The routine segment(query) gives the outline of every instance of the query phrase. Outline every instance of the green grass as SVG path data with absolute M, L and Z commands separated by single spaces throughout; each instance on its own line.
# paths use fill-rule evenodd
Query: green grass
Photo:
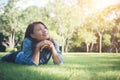
M 120 80 L 120 54 L 86 54 L 82 53 L 84 54 L 65 54 L 63 55 L 64 63 L 63 65 L 53 65 L 52 60 L 46 65 L 32 66 L 16 64 L 4 62 L 0 61 L 0 80 Z M 4 55 L 5 54 L 0 54 L 0 57 Z

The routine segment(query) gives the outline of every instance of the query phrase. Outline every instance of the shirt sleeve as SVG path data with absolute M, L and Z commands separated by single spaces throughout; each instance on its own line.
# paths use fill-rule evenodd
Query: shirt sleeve
M 55 41 L 54 40 L 54 45 L 57 52 L 60 59 L 60 64 L 64 64 L 63 63 L 62 53 L 59 48 L 59 44 Z M 55 63 L 54 62 L 54 64 L 55 64 Z
M 32 41 L 26 38 L 25 38 L 23 42 L 22 50 L 17 56 L 17 62 L 22 64 L 35 65 L 34 61 L 32 59 L 32 50 L 31 45 L 32 47 Z

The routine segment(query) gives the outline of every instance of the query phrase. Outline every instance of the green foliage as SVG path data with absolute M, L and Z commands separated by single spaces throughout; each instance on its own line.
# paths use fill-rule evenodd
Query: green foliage
M 117 36 L 120 40 L 120 33 L 117 33 Z
M 103 37 L 104 40 L 103 41 L 104 45 L 108 46 L 111 45 L 111 41 L 109 40 L 111 40 L 111 36 L 108 34 L 104 34 Z
M 27 26 L 29 24 L 34 21 L 41 21 L 46 24 L 50 32 L 51 37 L 59 42 L 63 49 L 61 50 L 70 51 L 75 51 L 71 49 L 75 49 L 75 50 L 80 48 L 85 49 L 89 48 L 92 52 L 93 50 L 93 49 L 97 51 L 101 48 L 107 46 L 105 45 L 110 46 L 111 44 L 110 39 L 111 39 L 114 34 L 118 41 L 120 37 L 119 34 L 120 30 L 119 29 L 119 14 L 117 14 L 117 11 L 113 11 L 116 12 L 116 19 L 111 20 L 110 18 L 112 14 L 110 14 L 112 11 L 108 13 L 102 13 L 105 11 L 100 11 L 94 10 L 96 11 L 92 12 L 93 10 L 92 9 L 94 1 L 92 0 L 78 0 L 78 3 L 76 4 L 66 4 L 65 1 L 61 0 L 54 0 L 53 2 L 49 2 L 45 7 L 41 7 L 31 6 L 26 8 L 25 10 L 19 11 L 18 10 L 14 4 L 20 0 L 9 0 L 8 4 L 3 8 L 4 13 L 0 14 L 0 32 L 2 32 L 6 38 L 4 42 L 8 45 L 7 47 L 12 47 L 12 48 L 16 47 L 20 50 L 20 46 L 24 37 L 24 33 Z M 11 41 L 13 45 L 9 45 L 10 43 Z M 107 15 L 104 14 L 109 14 Z M 103 42 L 103 46 L 102 44 Z M 99 49 L 98 47 L 99 45 Z
M 91 30 L 91 32 L 86 30 L 85 28 L 82 28 L 80 32 L 79 33 L 79 37 L 81 37 L 83 41 L 81 42 L 84 42 L 89 45 L 93 42 L 94 43 L 96 43 L 96 38 L 93 32 Z
M 6 48 L 5 52 L 17 51 L 17 48 Z
M 66 51 L 67 47 L 68 47 L 70 42 L 71 42 L 70 39 L 71 39 L 76 27 L 79 27 L 81 23 L 80 20 L 81 22 L 81 17 L 77 17 L 81 15 L 79 14 L 82 14 L 82 12 L 80 12 L 80 7 L 77 5 L 69 5 L 69 6 L 64 3 L 64 2 L 57 0 L 56 1 L 48 5 L 47 8 L 48 6 L 50 7 L 48 11 L 50 11 L 51 14 L 55 16 L 51 16 L 51 19 L 55 21 L 57 26 L 57 28 L 55 28 L 59 36 L 61 36 L 62 44 L 61 44 L 63 49 L 61 49 Z M 65 47 L 66 49 L 63 48 Z
M 15 9 L 14 5 L 16 1 L 17 0 L 9 0 L 9 3 L 5 6 L 3 10 L 4 10 L 4 13 L 0 15 L 1 19 L 0 17 L 0 27 L 1 31 L 6 38 L 5 37 L 4 41 L 5 39 L 4 44 L 6 47 L 14 48 L 15 46 L 16 41 L 18 41 L 17 38 L 17 36 L 21 36 L 17 34 L 23 29 L 20 28 L 23 28 L 19 25 L 21 24 L 19 21 L 19 17 L 21 13 Z

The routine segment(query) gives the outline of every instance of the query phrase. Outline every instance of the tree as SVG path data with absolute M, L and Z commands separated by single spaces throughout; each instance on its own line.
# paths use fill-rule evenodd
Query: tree
M 96 43 L 96 39 L 97 39 L 92 31 L 88 31 L 88 30 L 83 28 L 80 32 L 81 34 L 80 35 L 80 39 L 81 37 L 83 41 L 86 45 L 86 52 L 89 52 L 91 50 L 92 52 L 92 46 Z M 92 44 L 91 47 L 90 49 L 90 44 Z
M 5 38 L 3 43 L 5 46 L 10 48 L 13 49 L 15 45 L 15 39 L 16 31 L 17 33 L 20 29 L 21 28 L 17 28 L 21 26 L 18 26 L 19 22 L 18 20 L 19 12 L 17 12 L 15 7 L 14 6 L 14 2 L 15 4 L 16 0 L 9 0 L 9 3 L 5 6 L 3 10 L 4 12 L 4 13 L 0 15 L 1 19 L 0 17 L 0 21 L 1 27 L 0 28 L 2 32 L 6 37 L 6 40 Z
M 81 15 L 80 11 L 80 7 L 76 5 L 72 6 L 74 5 L 67 5 L 63 2 L 57 0 L 54 4 L 53 2 L 50 6 L 53 8 L 50 9 L 51 13 L 53 13 L 55 15 L 52 19 L 55 21 L 56 21 L 57 26 L 58 26 L 56 30 L 59 36 L 61 36 L 62 46 L 62 52 L 65 52 L 63 51 L 67 52 L 68 51 L 69 41 L 70 43 L 70 38 L 71 38 L 73 33 L 75 29 L 75 27 L 76 27 L 80 26 L 81 22 L 80 23 L 81 18 L 77 17 Z
M 96 33 L 99 37 L 99 51 L 101 54 L 102 50 L 102 42 L 104 33 L 108 31 L 112 31 L 111 30 L 115 25 L 115 24 L 114 20 L 107 20 L 106 16 L 102 15 L 102 13 L 98 12 L 100 13 L 95 13 L 94 16 L 90 16 L 92 17 L 88 19 L 91 19 L 87 21 L 90 21 L 88 22 L 90 25 L 90 27 L 89 27 L 92 31 L 96 32 Z
M 120 4 L 115 4 L 117 5 L 113 5 L 109 6 L 102 11 L 105 16 L 107 16 L 107 20 L 114 20 L 115 25 L 112 29 L 110 33 L 111 37 L 111 44 L 108 50 L 110 51 L 108 52 L 114 52 L 118 53 L 120 50 L 119 46 L 119 42 L 120 36 L 119 38 L 120 28 L 120 22 L 119 24 L 120 20 Z

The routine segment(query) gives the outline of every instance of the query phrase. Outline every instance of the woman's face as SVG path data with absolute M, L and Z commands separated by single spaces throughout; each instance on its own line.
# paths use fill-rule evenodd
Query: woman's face
M 39 41 L 41 40 L 45 40 L 49 38 L 49 34 L 48 29 L 46 29 L 44 25 L 40 24 L 36 24 L 34 27 L 33 34 L 31 34 L 31 37 Z

